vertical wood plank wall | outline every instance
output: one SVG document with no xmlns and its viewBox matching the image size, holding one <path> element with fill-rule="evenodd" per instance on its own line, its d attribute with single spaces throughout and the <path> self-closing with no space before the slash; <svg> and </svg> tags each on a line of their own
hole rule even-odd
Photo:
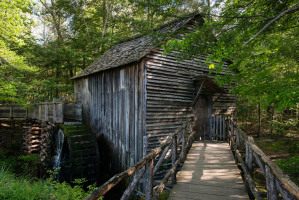
<svg viewBox="0 0 299 200">
<path fill-rule="evenodd" d="M 143 146 L 143 135 L 145 135 L 145 131 L 144 127 L 145 121 L 145 107 L 142 105 L 146 105 L 145 94 L 146 96 L 144 63 L 142 60 L 141 62 L 118 68 L 108 70 L 92 75 L 87 78 L 75 80 L 75 87 L 76 101 L 81 101 L 83 105 L 83 112 L 85 123 L 90 124 L 91 128 L 98 138 L 104 139 L 109 148 L 110 152 L 106 152 L 109 156 L 114 169 L 118 171 L 125 169 L 142 158 Z M 100 152 L 101 150 L 101 146 L 99 146 Z"/>
<path fill-rule="evenodd" d="M 197 75 L 208 74 L 209 70 L 205 62 L 205 56 L 199 57 L 193 61 L 189 60 L 180 62 L 173 56 L 169 55 L 165 56 L 162 55 L 162 50 L 158 50 L 146 56 L 147 83 L 146 87 L 147 91 L 147 106 L 146 123 L 148 138 L 148 148 L 150 149 L 160 145 L 166 138 L 166 136 L 173 132 L 176 128 L 180 127 L 185 120 L 192 114 L 192 104 L 197 92 L 194 83 L 194 77 Z M 235 108 L 235 96 L 230 94 L 223 94 L 212 107 L 212 113 L 208 114 L 223 113 L 232 113 Z M 215 100 L 220 94 L 215 93 L 212 97 L 211 101 Z M 229 74 L 232 72 L 226 71 L 221 74 Z"/>
</svg>

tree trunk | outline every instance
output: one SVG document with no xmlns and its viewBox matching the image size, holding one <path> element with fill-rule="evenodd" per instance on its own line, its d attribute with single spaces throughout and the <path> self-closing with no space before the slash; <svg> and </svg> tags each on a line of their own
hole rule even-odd
<svg viewBox="0 0 299 200">
<path fill-rule="evenodd" d="M 258 104 L 258 128 L 257 137 L 260 137 L 261 127 L 261 114 L 260 101 Z"/>
</svg>

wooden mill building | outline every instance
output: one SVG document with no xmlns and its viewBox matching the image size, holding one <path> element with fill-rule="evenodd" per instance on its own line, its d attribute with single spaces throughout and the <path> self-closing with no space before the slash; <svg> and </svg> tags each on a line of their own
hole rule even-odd
<svg viewBox="0 0 299 200">
<path fill-rule="evenodd" d="M 118 170 L 126 168 L 138 161 L 142 157 L 143 147 L 143 141 L 147 141 L 148 150 L 160 145 L 174 130 L 182 125 L 193 113 L 197 113 L 195 117 L 201 122 L 200 131 L 205 134 L 209 132 L 209 118 L 214 113 L 220 113 L 233 114 L 235 107 L 235 97 L 227 92 L 229 88 L 220 88 L 213 80 L 214 74 L 209 74 L 209 69 L 205 61 L 207 56 L 203 55 L 191 60 L 180 61 L 172 54 L 164 56 L 163 51 L 152 36 L 141 36 L 116 45 L 109 50 L 91 65 L 73 78 L 74 82 L 76 101 L 83 104 L 83 119 L 85 123 L 89 124 L 96 136 L 108 146 L 109 152 L 104 152 L 112 158 L 112 165 Z M 197 26 L 203 23 L 202 17 L 198 14 L 168 24 L 157 30 L 158 33 L 189 31 L 193 26 Z M 218 75 L 232 73 L 225 70 Z M 197 96 L 198 101 L 194 106 L 193 103 Z M 200 87 L 201 93 L 197 95 Z"/>
</svg>

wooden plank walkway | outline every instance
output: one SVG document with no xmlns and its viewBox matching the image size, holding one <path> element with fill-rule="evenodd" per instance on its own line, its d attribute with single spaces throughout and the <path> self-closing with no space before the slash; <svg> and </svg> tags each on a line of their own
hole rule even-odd
<svg viewBox="0 0 299 200">
<path fill-rule="evenodd" d="M 247 192 L 245 191 L 245 187 L 240 174 L 240 171 L 235 163 L 229 144 L 220 142 L 204 141 L 206 142 L 194 142 L 190 150 L 182 169 L 177 176 L 177 184 L 175 184 L 169 196 L 168 200 L 180 200 L 184 199 L 189 200 L 197 199 L 204 200 L 223 200 L 227 199 L 230 200 L 249 199 Z"/>
</svg>

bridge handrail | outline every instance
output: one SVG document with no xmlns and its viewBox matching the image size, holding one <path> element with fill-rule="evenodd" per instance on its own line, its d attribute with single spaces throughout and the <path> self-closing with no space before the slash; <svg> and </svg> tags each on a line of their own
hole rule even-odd
<svg viewBox="0 0 299 200">
<path fill-rule="evenodd" d="M 283 173 L 279 167 L 257 146 L 252 137 L 248 136 L 240 129 L 236 123 L 231 120 L 232 128 L 231 126 L 231 131 L 235 137 L 231 137 L 230 142 L 232 149 L 235 153 L 235 157 L 240 163 L 242 167 L 245 177 L 247 183 L 252 193 L 257 200 L 263 199 L 260 194 L 257 190 L 254 182 L 252 178 L 253 166 L 254 161 L 261 170 L 266 180 L 267 191 L 267 195 L 268 199 L 278 199 L 278 191 L 285 200 L 293 199 L 299 199 L 299 189 L 297 185 L 293 182 L 290 179 L 287 175 Z M 241 144 L 246 149 L 245 154 L 245 163 L 240 152 Z"/>
<path fill-rule="evenodd" d="M 140 160 L 133 166 L 122 172 L 115 175 L 87 196 L 84 200 L 94 200 L 99 198 L 104 195 L 110 190 L 114 187 L 122 180 L 131 176 L 136 172 L 134 179 L 131 184 L 124 193 L 121 199 L 122 200 L 128 199 L 132 192 L 144 173 L 146 173 L 145 199 L 148 200 L 153 198 L 153 195 L 157 199 L 161 192 L 163 191 L 165 184 L 172 175 L 172 181 L 176 181 L 176 169 L 178 165 L 186 156 L 186 150 L 188 146 L 190 147 L 194 133 L 191 133 L 186 140 L 186 134 L 189 128 L 191 131 L 190 127 L 191 119 L 186 122 L 171 135 L 170 135 L 164 143 L 154 149 Z M 153 183 L 153 178 L 155 173 L 159 167 L 167 153 L 171 145 L 173 146 L 171 154 L 172 158 L 172 168 L 166 175 L 156 190 L 154 195 Z M 181 140 L 178 142 L 182 142 L 182 151 L 177 161 L 176 159 L 177 155 L 176 155 L 178 144 L 177 140 L 181 135 Z M 163 152 L 159 160 L 156 165 L 155 171 L 153 165 L 153 161 L 157 155 Z"/>
<path fill-rule="evenodd" d="M 16 104 L 0 104 L 0 118 L 15 119 L 21 118 L 22 119 L 33 119 L 43 121 L 50 121 L 56 123 L 63 123 L 65 119 L 69 119 L 70 118 L 78 121 L 82 121 L 82 104 L 76 104 L 72 102 L 66 102 L 58 100 L 53 100 L 53 102 L 42 102 L 38 103 L 30 104 L 23 106 Z"/>
</svg>

